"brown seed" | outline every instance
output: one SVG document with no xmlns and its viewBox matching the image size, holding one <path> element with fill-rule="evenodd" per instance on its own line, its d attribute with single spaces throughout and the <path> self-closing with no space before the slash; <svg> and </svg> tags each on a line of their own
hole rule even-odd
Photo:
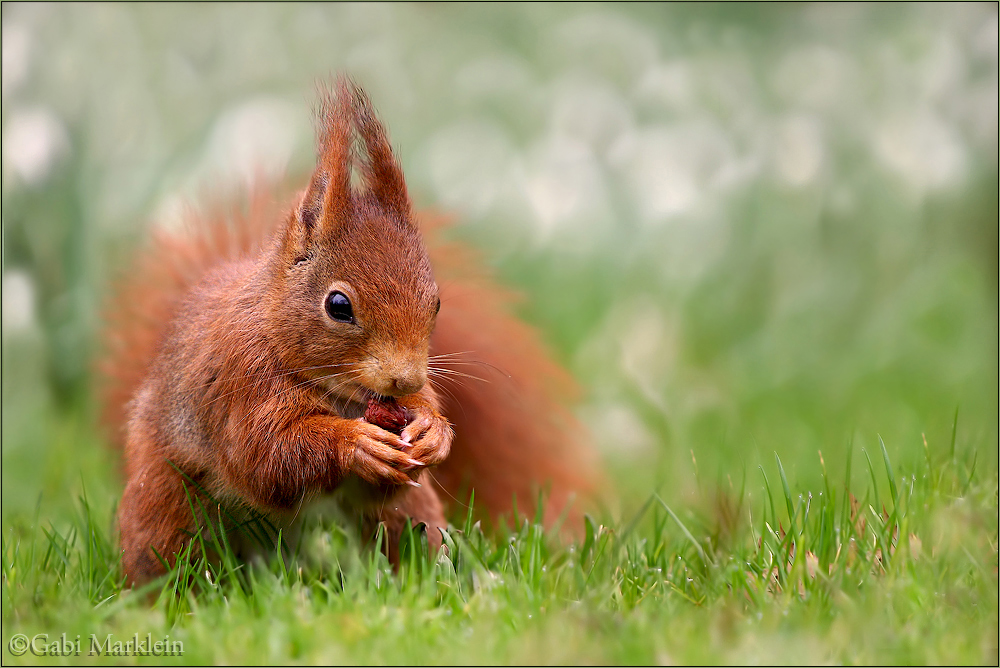
<svg viewBox="0 0 1000 668">
<path fill-rule="evenodd" d="M 392 398 L 387 398 L 380 400 L 371 397 L 364 415 L 365 420 L 397 435 L 401 433 L 408 421 L 405 408 Z"/>
</svg>

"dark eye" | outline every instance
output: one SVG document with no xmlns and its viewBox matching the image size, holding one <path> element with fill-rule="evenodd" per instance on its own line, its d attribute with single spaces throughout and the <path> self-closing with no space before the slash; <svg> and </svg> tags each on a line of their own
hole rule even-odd
<svg viewBox="0 0 1000 668">
<path fill-rule="evenodd" d="M 334 291 L 329 294 L 325 301 L 325 310 L 329 317 L 335 321 L 345 323 L 354 323 L 354 318 L 351 303 L 346 295 L 338 291 Z"/>
<path fill-rule="evenodd" d="M 437 315 L 440 311 L 441 306 L 441 302 L 440 298 L 438 298 L 436 304 L 435 311 L 435 315 Z"/>
</svg>

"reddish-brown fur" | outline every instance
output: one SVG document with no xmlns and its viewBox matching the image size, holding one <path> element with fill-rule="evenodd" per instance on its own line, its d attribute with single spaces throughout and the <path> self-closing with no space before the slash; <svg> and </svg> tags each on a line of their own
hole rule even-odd
<svg viewBox="0 0 1000 668">
<path fill-rule="evenodd" d="M 189 235 L 158 234 L 117 290 L 107 309 L 106 353 L 100 360 L 106 420 L 124 439 L 126 485 L 119 516 L 125 570 L 131 582 L 141 582 L 163 571 L 152 549 L 172 562 L 195 527 L 187 496 L 194 486 L 223 502 L 244 504 L 269 514 L 293 510 L 308 498 L 332 492 L 350 478 L 348 503 L 371 522 L 383 521 L 388 529 L 387 553 L 395 557 L 399 533 L 408 519 L 425 522 L 432 545 L 438 546 L 445 515 L 436 487 L 461 505 L 475 489 L 476 504 L 495 518 L 509 512 L 515 495 L 520 509 L 531 512 L 538 487 L 548 487 L 547 517 L 561 513 L 573 494 L 592 494 L 598 477 L 580 429 L 564 405 L 575 393 L 570 377 L 548 358 L 536 334 L 510 314 L 511 295 L 491 283 L 474 254 L 459 245 L 432 244 L 430 254 L 440 286 L 441 314 L 435 315 L 439 289 L 411 212 L 403 177 L 384 132 L 362 92 L 343 78 L 320 104 L 317 169 L 290 213 L 283 216 L 259 193 L 244 212 L 216 211 L 193 223 Z M 395 396 L 412 418 L 400 437 L 359 419 L 370 396 Z M 359 325 L 336 323 L 323 312 L 324 298 L 335 289 L 349 296 Z M 352 164 L 360 173 L 366 191 L 354 192 L 350 176 Z M 353 136 L 359 137 L 360 154 L 351 151 Z"/>
</svg>

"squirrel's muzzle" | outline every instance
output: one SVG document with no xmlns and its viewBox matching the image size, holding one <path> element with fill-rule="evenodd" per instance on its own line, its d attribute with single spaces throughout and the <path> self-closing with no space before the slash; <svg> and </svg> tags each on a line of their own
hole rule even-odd
<svg viewBox="0 0 1000 668">
<path fill-rule="evenodd" d="M 428 375 L 426 356 L 410 355 L 393 355 L 390 351 L 380 351 L 377 357 L 373 356 L 362 370 L 362 383 L 373 391 L 383 396 L 399 398 L 417 392 L 426 384 Z"/>
</svg>

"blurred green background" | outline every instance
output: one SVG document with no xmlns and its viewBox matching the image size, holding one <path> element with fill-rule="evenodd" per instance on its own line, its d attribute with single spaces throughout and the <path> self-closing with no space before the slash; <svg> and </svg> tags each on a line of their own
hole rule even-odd
<svg viewBox="0 0 1000 668">
<path fill-rule="evenodd" d="M 831 474 L 842 475 L 849 447 L 872 450 L 881 434 L 895 463 L 917 463 L 928 449 L 946 452 L 958 409 L 957 448 L 978 456 L 980 470 L 996 476 L 998 339 L 997 4 L 758 5 L 752 4 L 208 4 L 5 4 L 3 11 L 3 520 L 39 512 L 59 517 L 85 486 L 102 508 L 115 502 L 115 460 L 95 427 L 90 371 L 105 285 L 154 225 L 174 225 L 189 202 L 237 187 L 258 172 L 302 178 L 313 161 L 310 113 L 316 79 L 347 70 L 366 88 L 389 128 L 417 205 L 457 214 L 459 235 L 482 248 L 501 276 L 528 296 L 521 308 L 586 388 L 579 413 L 591 427 L 625 510 L 657 491 L 691 506 L 779 454 L 795 488 L 818 484 L 821 449 Z"/>
</svg>

